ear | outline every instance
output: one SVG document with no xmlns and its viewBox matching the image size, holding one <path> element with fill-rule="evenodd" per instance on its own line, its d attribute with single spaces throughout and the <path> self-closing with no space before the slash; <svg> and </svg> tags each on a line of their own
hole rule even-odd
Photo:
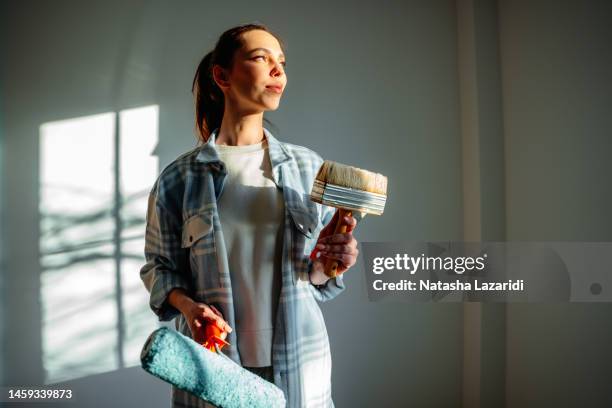
<svg viewBox="0 0 612 408">
<path fill-rule="evenodd" d="M 227 73 L 225 69 L 218 65 L 214 65 L 212 71 L 213 80 L 215 81 L 220 88 L 224 88 L 229 87 L 229 83 Z"/>
</svg>

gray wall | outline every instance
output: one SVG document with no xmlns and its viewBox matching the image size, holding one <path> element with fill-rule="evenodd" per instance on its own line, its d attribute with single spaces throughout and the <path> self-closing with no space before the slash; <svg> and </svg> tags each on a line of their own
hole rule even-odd
<svg viewBox="0 0 612 408">
<path fill-rule="evenodd" d="M 500 236 L 517 241 L 610 241 L 612 196 L 609 155 L 612 150 L 611 28 L 612 10 L 607 1 L 422 1 L 352 2 L 248 3 L 137 1 L 124 2 L 30 1 L 2 3 L 2 54 L 1 174 L 3 187 L 2 250 L 4 254 L 2 309 L 7 311 L 2 353 L 3 385 L 41 384 L 43 379 L 40 326 L 38 228 L 38 126 L 44 122 L 151 104 L 160 104 L 160 167 L 195 145 L 190 84 L 197 63 L 223 30 L 236 24 L 257 20 L 270 25 L 287 43 L 289 85 L 279 110 L 268 115 L 277 127 L 271 130 L 282 140 L 307 146 L 329 158 L 376 170 L 389 176 L 389 200 L 383 217 L 366 219 L 355 235 L 359 241 L 430 240 L 462 240 L 464 235 L 463 165 L 461 124 L 462 100 L 458 64 L 457 10 L 473 2 L 483 31 L 475 36 L 476 49 L 499 50 L 499 56 L 477 54 L 476 67 L 480 80 L 481 132 L 498 132 L 502 126 L 504 173 L 487 176 L 486 169 L 497 168 L 485 151 L 501 154 L 496 138 L 482 139 L 482 219 L 494 218 L 504 204 L 505 224 L 482 225 L 483 238 Z M 322 307 L 332 345 L 334 401 L 338 407 L 384 406 L 454 407 L 463 405 L 464 311 L 461 304 L 373 304 L 366 299 L 362 265 L 355 266 L 347 277 L 347 292 Z M 509 304 L 505 311 L 505 398 L 508 407 L 555 406 L 610 406 L 612 395 L 605 387 L 612 381 L 612 307 L 604 304 Z M 168 406 L 170 387 L 134 367 L 68 382 L 90 406 L 108 406 L 112 394 L 115 406 Z M 364 335 L 364 321 L 384 335 L 373 352 L 371 339 Z M 498 393 L 499 385 L 480 379 L 481 393 Z M 483 340 L 480 360 L 499 348 Z M 498 41 L 487 35 L 498 29 Z M 494 183 L 502 177 L 504 189 Z"/>
<path fill-rule="evenodd" d="M 610 157 L 612 150 L 612 84 L 610 74 L 612 70 L 612 4 L 608 1 L 500 1 L 500 35 L 504 104 L 504 127 L 506 148 L 507 239 L 515 241 L 612 241 L 612 189 L 609 177 L 612 172 Z M 575 406 L 612 407 L 612 393 L 609 388 L 612 378 L 612 308 L 610 304 L 510 304 L 507 309 L 507 407 Z"/>
<path fill-rule="evenodd" d="M 379 171 L 390 176 L 390 199 L 384 217 L 367 219 L 356 235 L 358 240 L 459 240 L 462 231 L 456 64 L 455 7 L 453 1 L 389 2 L 383 5 L 349 2 L 254 3 L 186 2 L 13 2 L 3 20 L 11 42 L 3 54 L 6 107 L 7 148 L 3 173 L 7 181 L 5 244 L 9 256 L 5 305 L 10 311 L 4 360 L 7 385 L 42 382 L 40 312 L 38 293 L 40 269 L 37 252 L 38 126 L 43 122 L 156 103 L 160 105 L 160 165 L 164 165 L 194 145 L 190 83 L 198 61 L 224 29 L 239 23 L 260 20 L 279 32 L 287 44 L 289 86 L 278 111 L 268 116 L 278 127 L 272 131 L 282 140 L 307 146 L 328 157 Z M 376 305 L 366 301 L 361 264 L 349 272 L 347 293 L 322 307 L 332 345 L 334 399 L 338 407 L 373 406 L 383 401 L 389 406 L 453 406 L 460 400 L 462 305 Z M 120 405 L 168 406 L 169 388 L 130 369 L 115 373 L 122 381 L 109 381 L 104 393 L 114 393 Z M 81 399 L 104 405 L 98 397 L 100 375 L 68 383 L 81 390 Z M 382 335 L 376 344 L 366 334 L 365 321 Z"/>
</svg>

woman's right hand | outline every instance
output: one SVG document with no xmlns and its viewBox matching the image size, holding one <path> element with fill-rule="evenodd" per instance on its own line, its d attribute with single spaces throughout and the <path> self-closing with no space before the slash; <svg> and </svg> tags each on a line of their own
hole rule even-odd
<svg viewBox="0 0 612 408">
<path fill-rule="evenodd" d="M 222 315 L 215 306 L 193 301 L 186 306 L 182 312 L 191 331 L 193 340 L 202 345 L 206 340 L 205 335 L 205 326 L 208 324 L 216 324 L 222 331 L 220 338 L 225 339 L 229 333 L 233 330 L 224 319 Z"/>
</svg>

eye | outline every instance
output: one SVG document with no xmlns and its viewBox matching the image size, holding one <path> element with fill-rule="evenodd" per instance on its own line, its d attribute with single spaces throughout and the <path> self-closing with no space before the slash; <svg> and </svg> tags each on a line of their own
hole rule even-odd
<svg viewBox="0 0 612 408">
<path fill-rule="evenodd" d="M 261 58 L 265 59 L 267 57 L 262 55 L 261 55 L 259 56 L 255 56 L 253 59 L 255 60 L 259 58 Z M 279 64 L 283 65 L 283 67 L 286 67 L 287 64 L 286 61 L 279 62 L 281 63 Z"/>
</svg>

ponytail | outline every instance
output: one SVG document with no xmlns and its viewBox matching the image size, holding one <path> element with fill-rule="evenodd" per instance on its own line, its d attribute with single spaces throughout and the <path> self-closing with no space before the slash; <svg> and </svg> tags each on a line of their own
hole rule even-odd
<svg viewBox="0 0 612 408">
<path fill-rule="evenodd" d="M 195 98 L 195 114 L 196 128 L 199 138 L 202 142 L 206 142 L 211 134 L 216 128 L 220 127 L 224 109 L 224 95 L 220 89 L 214 81 L 212 74 L 213 58 L 214 50 L 205 55 L 199 64 L 196 71 L 192 86 L 192 92 Z"/>
</svg>

